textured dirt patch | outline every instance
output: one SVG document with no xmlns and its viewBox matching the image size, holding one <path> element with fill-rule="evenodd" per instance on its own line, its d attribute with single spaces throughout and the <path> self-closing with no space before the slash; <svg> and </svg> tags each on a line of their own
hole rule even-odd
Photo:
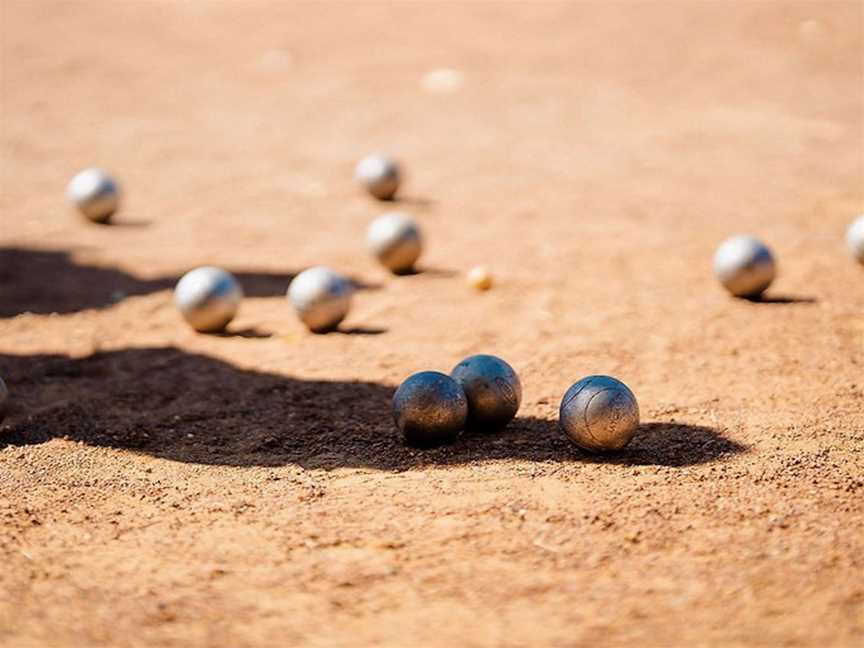
<svg viewBox="0 0 864 648">
<path fill-rule="evenodd" d="M 860 645 L 864 640 L 864 272 L 845 256 L 844 226 L 864 208 L 864 14 L 860 3 L 347 5 L 196 2 L 53 3 L 6 0 L 2 6 L 2 192 L 0 198 L 0 369 L 13 397 L 0 431 L 0 644 L 9 646 L 482 645 Z M 399 380 L 419 369 L 449 370 L 467 354 L 500 354 L 520 372 L 525 392 L 520 417 L 500 435 L 467 435 L 450 447 L 418 452 L 398 444 L 388 403 Z M 350 177 L 355 159 L 382 148 L 404 160 L 409 178 L 398 207 L 418 218 L 428 243 L 421 274 L 393 279 L 376 266 L 362 247 L 365 228 L 384 208 L 358 193 Z M 578 452 L 555 427 L 559 399 L 573 381 L 593 373 L 614 374 L 635 390 L 644 422 L 632 444 L 617 458 L 599 458 Z M 186 270 L 207 262 L 234 271 L 249 296 L 227 336 L 199 336 L 185 326 L 171 305 L 171 287 Z M 341 333 L 305 334 L 282 295 L 295 272 L 320 262 L 341 269 L 363 286 Z M 780 276 L 761 304 L 728 299 L 710 275 L 710 256 L 719 241 L 735 232 L 759 235 L 779 259 Z M 95 227 L 70 214 L 63 203 L 65 182 L 90 163 L 117 173 L 126 193 L 117 226 Z M 466 288 L 462 273 L 477 264 L 493 270 L 496 286 L 482 295 Z M 432 93 L 424 79 L 442 68 L 460 80 Z"/>
</svg>

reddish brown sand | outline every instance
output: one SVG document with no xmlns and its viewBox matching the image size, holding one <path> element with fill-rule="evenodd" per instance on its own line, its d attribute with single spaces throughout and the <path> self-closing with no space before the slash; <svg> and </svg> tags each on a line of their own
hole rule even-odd
<svg viewBox="0 0 864 648">
<path fill-rule="evenodd" d="M 0 434 L 0 646 L 540 646 L 863 645 L 864 624 L 864 270 L 849 259 L 842 242 L 845 225 L 864 208 L 864 4 L 767 3 L 381 6 L 181 2 L 46 2 L 7 0 L 2 3 L 2 243 L 0 251 L 0 371 L 13 395 Z M 416 369 L 445 370 L 477 351 L 500 354 L 521 372 L 525 397 L 519 418 L 501 435 L 467 437 L 446 448 L 417 452 L 398 443 L 388 409 L 394 386 Z M 617 375 L 636 391 L 644 423 L 627 451 L 602 460 L 579 452 L 556 429 L 557 402 L 570 383 L 591 372 Z M 182 272 L 205 262 L 235 271 L 249 295 L 227 336 L 197 335 L 184 325 L 171 304 L 171 288 Z M 283 295 L 293 272 L 323 262 L 365 282 L 342 332 L 315 337 L 301 329 Z M 717 242 L 739 231 L 760 235 L 776 250 L 781 272 L 766 304 L 735 301 L 711 276 L 710 259 Z M 362 237 L 370 219 L 391 206 L 415 214 L 428 238 L 422 273 L 397 280 L 368 259 Z M 76 170 L 93 163 L 117 173 L 127 193 L 115 226 L 92 226 L 65 208 L 64 185 Z M 376 148 L 394 152 L 411 173 L 401 201 L 385 206 L 359 194 L 351 178 L 354 160 Z M 429 93 L 420 80 L 436 67 L 462 72 L 465 85 L 450 93 Z M 481 295 L 466 288 L 463 272 L 477 263 L 491 267 L 497 287 Z"/>
</svg>

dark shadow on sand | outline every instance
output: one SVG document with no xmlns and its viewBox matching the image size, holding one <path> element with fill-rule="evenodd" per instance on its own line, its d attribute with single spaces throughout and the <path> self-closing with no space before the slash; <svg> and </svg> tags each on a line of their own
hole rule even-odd
<svg viewBox="0 0 864 648">
<path fill-rule="evenodd" d="M 173 289 L 181 275 L 143 279 L 116 268 L 83 264 L 74 260 L 69 252 L 60 250 L 43 250 L 14 247 L 0 247 L 0 319 L 28 312 L 39 314 L 68 313 L 110 306 L 127 297 L 149 294 L 154 292 Z M 248 297 L 284 297 L 295 272 L 271 273 L 229 267 Z M 374 290 L 381 286 L 351 279 L 357 290 Z"/>
<path fill-rule="evenodd" d="M 755 297 L 746 297 L 745 300 L 755 304 L 772 305 L 807 304 L 814 304 L 819 302 L 815 297 L 804 296 L 774 295 L 762 295 Z"/>
<path fill-rule="evenodd" d="M 132 219 L 126 220 L 121 218 L 116 220 L 112 216 L 112 219 L 105 223 L 94 223 L 91 221 L 85 221 L 95 225 L 103 227 L 130 228 L 144 228 L 149 227 L 153 222 L 149 220 L 139 219 Z"/>
<path fill-rule="evenodd" d="M 421 266 L 393 273 L 398 277 L 408 277 L 421 275 L 434 278 L 451 278 L 459 274 L 457 271 L 432 267 Z"/>
<path fill-rule="evenodd" d="M 345 335 L 374 336 L 383 334 L 387 332 L 388 328 L 378 327 L 355 326 L 353 327 L 343 328 L 341 327 L 334 330 L 333 333 Z"/>
<path fill-rule="evenodd" d="M 255 327 L 250 327 L 242 329 L 234 329 L 229 325 L 226 330 L 210 333 L 201 333 L 212 335 L 218 337 L 233 338 L 235 337 L 249 339 L 266 339 L 272 337 L 273 333 L 259 329 Z"/>
<path fill-rule="evenodd" d="M 402 196 L 397 194 L 395 197 L 386 202 L 412 207 L 420 209 L 432 207 L 437 203 L 437 201 L 428 197 L 416 196 Z"/>
<path fill-rule="evenodd" d="M 59 355 L 0 355 L 0 372 L 10 388 L 8 415 L 0 430 L 0 447 L 39 444 L 59 436 L 92 445 L 124 449 L 181 462 L 238 466 L 275 466 L 294 464 L 310 468 L 368 467 L 383 470 L 408 470 L 419 466 L 457 464 L 494 460 L 568 461 L 680 466 L 707 463 L 746 449 L 711 428 L 669 423 L 644 424 L 625 452 L 612 456 L 589 455 L 579 450 L 557 429 L 556 422 L 521 416 L 497 434 L 463 434 L 454 444 L 426 450 L 403 446 L 394 428 L 391 411 L 393 387 L 372 382 L 346 381 L 309 381 L 281 375 L 239 369 L 221 360 L 168 347 L 164 348 L 132 348 L 76 358 Z"/>
</svg>

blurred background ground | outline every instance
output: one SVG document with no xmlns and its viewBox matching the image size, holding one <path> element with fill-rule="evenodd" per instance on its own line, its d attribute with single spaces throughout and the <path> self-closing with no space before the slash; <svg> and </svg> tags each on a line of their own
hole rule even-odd
<svg viewBox="0 0 864 648">
<path fill-rule="evenodd" d="M 2 2 L 2 179 L 0 240 L 0 370 L 13 396 L 0 436 L 0 644 L 11 646 L 479 645 L 860 645 L 864 638 L 864 377 L 864 274 L 844 254 L 843 230 L 864 205 L 864 7 L 859 3 L 302 4 L 254 2 Z M 500 354 L 519 370 L 525 387 L 521 416 L 501 436 L 464 438 L 452 447 L 420 453 L 400 446 L 390 421 L 389 400 L 395 385 L 414 370 L 449 368 L 476 351 Z M 350 179 L 354 161 L 371 150 L 387 150 L 403 161 L 410 176 L 398 207 L 416 216 L 428 237 L 423 273 L 394 280 L 367 258 L 362 240 L 368 222 L 387 207 L 361 196 Z M 645 424 L 629 450 L 616 460 L 596 460 L 569 446 L 554 427 L 559 399 L 571 382 L 590 373 L 616 374 L 636 391 Z M 203 262 L 235 271 L 250 295 L 227 337 L 197 336 L 181 322 L 170 301 L 175 278 Z M 342 334 L 305 334 L 282 296 L 293 273 L 323 262 L 365 282 Z M 738 231 L 760 235 L 777 253 L 781 273 L 764 305 L 730 300 L 711 278 L 710 257 L 718 241 Z M 91 226 L 67 211 L 62 192 L 73 172 L 95 163 L 119 176 L 126 200 L 114 227 Z M 490 266 L 498 286 L 484 295 L 469 292 L 460 275 L 475 263 Z"/>
</svg>

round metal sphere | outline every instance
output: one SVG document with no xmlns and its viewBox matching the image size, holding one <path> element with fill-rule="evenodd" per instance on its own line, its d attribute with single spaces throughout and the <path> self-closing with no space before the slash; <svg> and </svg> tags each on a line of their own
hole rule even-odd
<svg viewBox="0 0 864 648">
<path fill-rule="evenodd" d="M 386 156 L 378 154 L 372 154 L 360 160 L 355 169 L 355 178 L 371 195 L 380 200 L 392 200 L 400 184 L 401 178 L 401 172 L 398 164 L 392 159 Z"/>
<path fill-rule="evenodd" d="M 848 248 L 853 257 L 860 263 L 864 265 L 864 213 L 852 222 L 847 231 L 846 240 Z"/>
<path fill-rule="evenodd" d="M 515 417 L 521 403 L 522 389 L 519 377 L 509 364 L 496 356 L 480 354 L 465 358 L 451 371 L 450 376 L 462 387 L 468 402 L 468 419 L 469 427 L 493 430 L 502 428 Z"/>
<path fill-rule="evenodd" d="M 400 386 L 393 397 L 393 411 L 395 423 L 407 445 L 428 446 L 450 442 L 456 439 L 460 431 L 465 427 L 468 411 L 467 399 L 460 385 L 450 377 L 440 372 L 425 371 L 412 374 Z"/>
<path fill-rule="evenodd" d="M 419 229 L 415 221 L 411 218 L 400 213 L 393 212 L 380 216 L 371 223 L 367 233 L 367 244 L 371 252 L 379 261 L 383 265 L 396 275 L 411 272 L 422 251 L 422 241 Z"/>
<path fill-rule="evenodd" d="M 4 381 L 0 377 L 0 423 L 4 420 L 6 413 L 7 404 L 9 397 L 9 392 L 7 387 Z"/>
<path fill-rule="evenodd" d="M 192 328 L 200 332 L 218 332 L 223 330 L 236 314 L 243 297 L 242 287 L 230 273 L 220 268 L 205 266 L 193 270 L 184 275 L 177 284 L 174 294 L 175 305 Z"/>
<path fill-rule="evenodd" d="M 292 280 L 288 290 L 287 297 L 295 309 L 300 319 L 312 332 L 321 333 L 334 330 L 346 316 L 349 311 L 353 289 L 351 282 L 331 269 L 322 266 L 318 266 L 303 271 Z"/>
<path fill-rule="evenodd" d="M 735 236 L 723 242 L 716 251 L 713 262 L 715 275 L 724 287 L 735 297 L 757 298 L 769 287 L 776 275 L 776 265 L 770 249 L 756 238 L 749 236 Z"/>
<path fill-rule="evenodd" d="M 75 175 L 68 185 L 67 190 L 67 200 L 74 206 L 88 219 L 97 223 L 107 223 L 119 206 L 120 193 L 117 183 L 105 172 L 97 168 L 88 168 Z"/>
<path fill-rule="evenodd" d="M 620 450 L 627 445 L 635 433 L 639 423 L 639 408 L 634 394 L 624 383 L 612 377 L 606 376 L 588 376 L 575 383 L 567 390 L 560 405 L 559 418 L 560 427 L 569 436 L 571 440 L 583 449 L 594 452 L 604 452 Z"/>
</svg>

